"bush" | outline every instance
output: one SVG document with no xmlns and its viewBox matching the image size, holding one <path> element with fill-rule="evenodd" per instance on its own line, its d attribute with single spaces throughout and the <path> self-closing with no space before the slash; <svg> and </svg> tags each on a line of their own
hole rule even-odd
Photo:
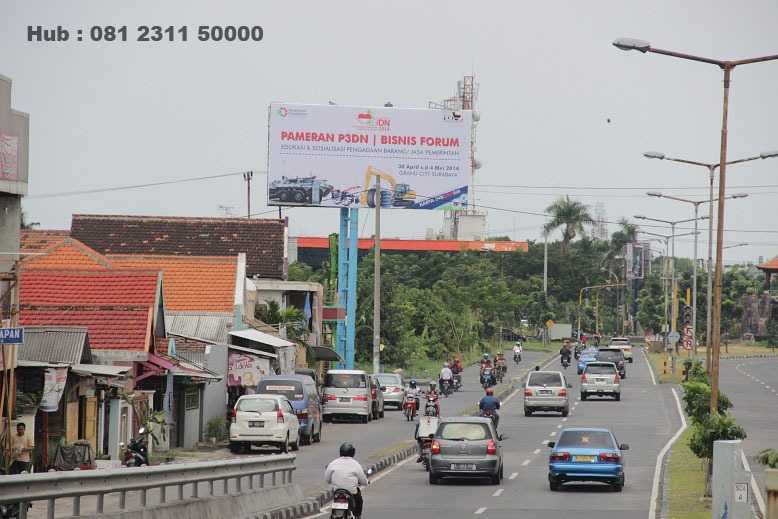
<svg viewBox="0 0 778 519">
<path fill-rule="evenodd" d="M 207 422 L 206 427 L 206 434 L 208 438 L 216 438 L 217 441 L 224 439 L 226 435 L 226 431 L 225 422 L 224 418 L 218 417 L 214 417 Z"/>
<path fill-rule="evenodd" d="M 774 469 L 778 469 L 778 451 L 774 449 L 764 449 L 757 454 L 757 459 L 761 464 L 765 465 L 770 468 Z"/>
<path fill-rule="evenodd" d="M 722 440 L 730 440 L 745 439 L 747 435 L 745 430 L 737 424 L 734 418 L 730 415 L 722 414 L 707 417 L 704 421 L 695 423 L 692 427 L 692 432 L 689 443 L 690 448 L 699 458 L 712 459 L 713 455 L 713 445 L 715 441 Z"/>
<path fill-rule="evenodd" d="M 683 397 L 686 414 L 696 423 L 702 423 L 710 416 L 710 408 L 711 388 L 706 382 L 691 381 L 683 384 L 683 388 L 684 392 Z M 723 415 L 732 407 L 732 403 L 724 393 L 719 392 L 718 405 L 718 413 Z"/>
</svg>

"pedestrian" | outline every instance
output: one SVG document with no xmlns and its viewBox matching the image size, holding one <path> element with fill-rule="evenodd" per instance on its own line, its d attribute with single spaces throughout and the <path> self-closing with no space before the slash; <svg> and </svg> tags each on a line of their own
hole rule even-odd
<svg viewBox="0 0 778 519">
<path fill-rule="evenodd" d="M 24 472 L 29 472 L 31 463 L 31 453 L 33 448 L 31 440 L 26 434 L 26 425 L 22 422 L 18 422 L 16 428 L 16 433 L 12 439 L 12 453 L 13 461 L 10 468 L 10 474 L 20 474 Z"/>
</svg>

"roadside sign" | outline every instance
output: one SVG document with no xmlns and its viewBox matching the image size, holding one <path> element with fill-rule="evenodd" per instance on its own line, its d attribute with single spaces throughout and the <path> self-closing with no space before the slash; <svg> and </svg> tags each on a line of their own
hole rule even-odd
<svg viewBox="0 0 778 519">
<path fill-rule="evenodd" d="M 13 328 L 0 328 L 0 344 L 22 344 L 24 337 L 24 328 L 20 327 L 15 327 Z"/>
<path fill-rule="evenodd" d="M 667 337 L 669 342 L 673 343 L 674 344 L 678 342 L 680 338 L 680 334 L 676 331 L 671 331 L 668 335 Z"/>
<path fill-rule="evenodd" d="M 683 337 L 682 344 L 685 350 L 691 350 L 693 347 L 693 339 L 691 326 L 686 325 L 688 326 L 684 326 L 683 333 Z"/>
<path fill-rule="evenodd" d="M 550 319 L 546 321 L 546 327 L 550 329 L 551 328 L 554 326 L 555 323 L 556 322 Z"/>
<path fill-rule="evenodd" d="M 737 503 L 748 503 L 748 483 L 734 483 L 734 501 Z"/>
</svg>

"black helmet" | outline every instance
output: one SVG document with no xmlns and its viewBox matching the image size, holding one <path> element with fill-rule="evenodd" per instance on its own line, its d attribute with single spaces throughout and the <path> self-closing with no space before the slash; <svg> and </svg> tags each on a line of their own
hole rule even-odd
<svg viewBox="0 0 778 519">
<path fill-rule="evenodd" d="M 347 443 L 343 443 L 340 447 L 340 456 L 343 457 L 354 457 L 355 453 L 355 449 L 353 445 L 351 443 L 345 442 Z"/>
</svg>

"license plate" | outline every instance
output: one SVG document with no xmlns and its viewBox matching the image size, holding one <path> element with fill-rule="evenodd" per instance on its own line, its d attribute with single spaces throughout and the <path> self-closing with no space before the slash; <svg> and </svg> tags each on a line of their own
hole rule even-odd
<svg viewBox="0 0 778 519">
<path fill-rule="evenodd" d="M 349 506 L 347 502 L 333 502 L 332 505 L 332 509 L 341 510 L 347 510 Z"/>
<path fill-rule="evenodd" d="M 595 460 L 595 456 L 576 456 L 574 457 L 574 461 L 579 462 L 594 462 Z"/>
<path fill-rule="evenodd" d="M 351 400 L 351 398 L 349 397 L 340 397 L 339 400 L 341 402 L 350 402 Z"/>
<path fill-rule="evenodd" d="M 538 390 L 538 393 L 542 395 L 548 395 L 552 394 L 552 390 Z"/>
<path fill-rule="evenodd" d="M 604 385 L 606 384 L 606 380 L 602 379 L 596 379 L 595 381 L 596 385 Z"/>
<path fill-rule="evenodd" d="M 474 464 L 451 464 L 451 470 L 456 471 L 475 471 L 476 469 L 476 465 Z"/>
<path fill-rule="evenodd" d="M 264 427 L 264 422 L 262 421 L 249 421 L 249 427 L 256 428 L 260 428 Z"/>
</svg>

